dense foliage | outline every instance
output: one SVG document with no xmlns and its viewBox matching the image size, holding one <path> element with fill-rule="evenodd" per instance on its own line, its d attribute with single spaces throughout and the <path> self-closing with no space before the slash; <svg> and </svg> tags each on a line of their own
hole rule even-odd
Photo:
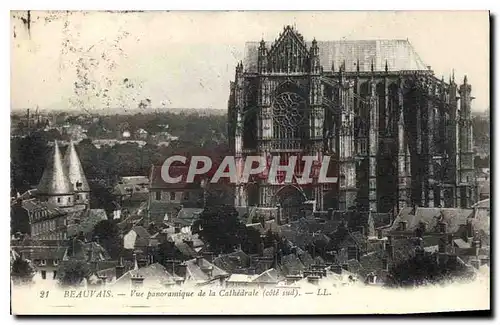
<svg viewBox="0 0 500 325">
<path fill-rule="evenodd" d="M 193 233 L 198 233 L 201 239 L 210 246 L 210 250 L 216 253 L 228 253 L 241 246 L 244 251 L 248 253 L 257 252 L 260 242 L 260 233 L 255 229 L 247 227 L 239 220 L 237 211 L 232 206 L 214 206 L 204 209 L 198 220 L 192 225 Z"/>
<path fill-rule="evenodd" d="M 19 257 L 18 257 L 12 262 L 11 267 L 11 277 L 16 281 L 23 282 L 27 282 L 31 281 L 31 280 L 35 274 L 35 267 L 28 261 Z"/>
<path fill-rule="evenodd" d="M 92 234 L 93 239 L 97 241 L 110 255 L 111 259 L 116 260 L 120 255 L 122 244 L 119 229 L 115 220 L 104 220 L 97 223 L 94 227 Z"/>
<path fill-rule="evenodd" d="M 71 260 L 65 261 L 59 268 L 57 273 L 58 275 L 58 282 L 63 286 L 78 286 L 84 279 L 88 279 L 91 273 L 89 265 L 86 261 L 80 260 Z"/>
<path fill-rule="evenodd" d="M 410 286 L 426 284 L 438 284 L 443 282 L 460 278 L 466 278 L 474 276 L 469 271 L 465 265 L 455 260 L 449 260 L 445 262 L 438 263 L 438 253 L 426 253 L 421 255 L 422 256 L 417 255 L 412 258 L 405 260 L 394 266 L 390 270 L 390 276 L 391 280 L 390 285 L 395 286 Z"/>
</svg>

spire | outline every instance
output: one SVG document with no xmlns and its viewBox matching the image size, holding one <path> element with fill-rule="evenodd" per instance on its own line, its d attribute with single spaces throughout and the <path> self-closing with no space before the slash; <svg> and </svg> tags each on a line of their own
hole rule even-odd
<svg viewBox="0 0 500 325">
<path fill-rule="evenodd" d="M 385 72 L 388 72 L 388 62 L 386 58 L 385 65 Z"/>
<path fill-rule="evenodd" d="M 451 81 L 454 83 L 455 82 L 455 78 L 454 69 L 452 69 L 452 74 Z"/>
<path fill-rule="evenodd" d="M 335 73 L 335 61 L 332 61 L 332 69 L 331 67 L 333 73 L 334 71 Z"/>
<path fill-rule="evenodd" d="M 65 195 L 73 193 L 73 189 L 70 183 L 65 170 L 62 160 L 60 152 L 57 142 L 55 140 L 53 150 L 48 160 L 43 174 L 39 184 L 38 185 L 38 189 L 39 193 L 43 194 L 56 195 Z"/>
<path fill-rule="evenodd" d="M 464 84 L 466 85 L 468 80 L 467 79 L 467 75 L 465 75 L 464 78 Z"/>
<path fill-rule="evenodd" d="M 371 72 L 374 72 L 374 66 L 373 57 L 371 60 Z"/>
<path fill-rule="evenodd" d="M 360 68 L 359 57 L 358 57 L 356 65 L 356 69 L 358 73 L 360 70 Z"/>
<path fill-rule="evenodd" d="M 91 191 L 87 181 L 79 158 L 74 145 L 73 141 L 71 141 L 69 146 L 64 157 L 64 166 L 66 169 L 66 173 L 68 177 L 70 184 L 72 185 L 75 192 L 86 192 Z"/>
</svg>

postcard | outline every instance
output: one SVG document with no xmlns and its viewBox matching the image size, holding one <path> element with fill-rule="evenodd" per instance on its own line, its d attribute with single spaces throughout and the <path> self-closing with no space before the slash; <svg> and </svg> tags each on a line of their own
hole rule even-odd
<svg viewBox="0 0 500 325">
<path fill-rule="evenodd" d="M 490 19 L 488 11 L 240 11 L 11 11 L 11 176 L 10 221 L 11 313 L 17 315 L 153 314 L 176 315 L 301 315 L 411 314 L 459 311 L 490 311 Z"/>
</svg>

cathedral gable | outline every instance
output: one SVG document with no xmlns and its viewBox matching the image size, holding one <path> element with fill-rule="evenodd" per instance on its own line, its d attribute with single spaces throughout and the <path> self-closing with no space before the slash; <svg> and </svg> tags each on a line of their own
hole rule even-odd
<svg viewBox="0 0 500 325">
<path fill-rule="evenodd" d="M 307 48 L 302 36 L 291 27 L 287 26 L 276 42 L 271 48 L 269 52 L 269 62 L 271 71 L 278 72 L 306 72 L 308 67 L 309 55 Z"/>
</svg>

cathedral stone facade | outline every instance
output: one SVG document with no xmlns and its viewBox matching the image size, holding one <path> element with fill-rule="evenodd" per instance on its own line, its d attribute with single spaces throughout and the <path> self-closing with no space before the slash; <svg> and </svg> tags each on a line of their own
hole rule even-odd
<svg viewBox="0 0 500 325">
<path fill-rule="evenodd" d="M 294 28 L 287 26 L 274 42 L 250 42 L 246 44 L 245 59 L 237 65 L 235 79 L 231 82 L 228 112 L 230 145 L 240 167 L 246 155 L 280 156 L 285 160 L 291 155 L 331 156 L 330 166 L 338 180 L 336 184 L 313 184 L 306 186 L 295 184 L 283 184 L 259 178 L 249 183 L 236 185 L 236 206 L 283 207 L 299 207 L 307 201 L 314 202 L 315 210 L 345 210 L 351 208 L 376 212 L 397 212 L 407 206 L 436 207 L 469 207 L 475 201 L 471 114 L 471 86 L 464 77 L 462 85 L 456 85 L 453 75 L 448 82 L 436 77 L 430 67 L 424 64 L 408 40 L 391 40 L 306 42 Z"/>
</svg>

